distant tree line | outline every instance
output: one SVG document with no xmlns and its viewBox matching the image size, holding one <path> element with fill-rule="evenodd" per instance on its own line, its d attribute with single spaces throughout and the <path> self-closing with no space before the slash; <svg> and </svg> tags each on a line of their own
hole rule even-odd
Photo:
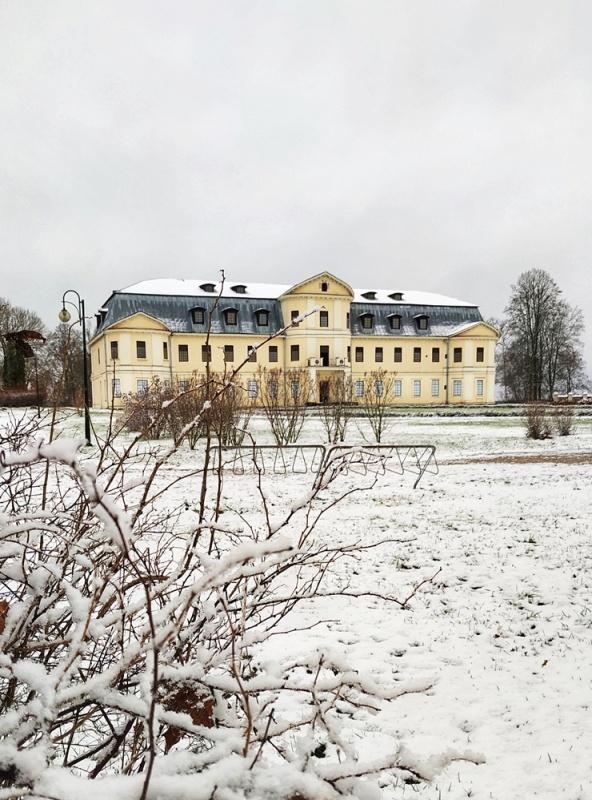
<svg viewBox="0 0 592 800">
<path fill-rule="evenodd" d="M 22 395 L 36 395 L 38 386 L 41 402 L 66 406 L 82 406 L 84 397 L 83 374 L 83 352 L 81 331 L 78 325 L 58 324 L 53 331 L 48 331 L 41 319 L 35 312 L 13 305 L 6 299 L 0 297 L 0 387 L 6 400 Z M 28 340 L 28 347 L 23 346 L 23 339 L 11 338 L 13 334 L 24 331 L 35 332 L 43 338 Z"/>
<path fill-rule="evenodd" d="M 521 274 L 516 284 L 512 286 L 510 297 L 503 320 L 492 320 L 492 324 L 500 331 L 500 338 L 497 353 L 496 379 L 502 390 L 504 400 L 519 402 L 528 402 L 552 399 L 554 393 L 568 394 L 586 388 L 587 382 L 583 352 L 584 317 L 582 311 L 562 298 L 559 286 L 545 270 L 531 269 Z"/>
</svg>

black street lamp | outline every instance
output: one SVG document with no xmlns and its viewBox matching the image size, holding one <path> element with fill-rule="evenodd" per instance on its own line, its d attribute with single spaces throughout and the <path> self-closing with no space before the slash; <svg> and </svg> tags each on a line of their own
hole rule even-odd
<svg viewBox="0 0 592 800">
<path fill-rule="evenodd" d="M 74 322 L 80 322 L 82 330 L 83 358 L 84 405 L 85 427 L 85 437 L 89 445 L 91 442 L 90 399 L 90 391 L 87 356 L 86 326 L 85 309 L 84 301 L 80 296 L 78 292 L 74 290 L 66 290 L 63 295 L 62 300 L 62 308 L 58 314 L 59 320 L 63 323 L 69 322 L 71 318 L 71 313 L 65 308 L 67 303 L 77 309 L 79 319 Z M 77 304 L 65 299 L 68 293 L 74 293 L 78 300 Z"/>
</svg>

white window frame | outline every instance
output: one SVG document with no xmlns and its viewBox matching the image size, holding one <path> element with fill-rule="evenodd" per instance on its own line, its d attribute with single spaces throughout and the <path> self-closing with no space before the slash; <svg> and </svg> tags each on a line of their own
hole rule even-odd
<svg viewBox="0 0 592 800">
<path fill-rule="evenodd" d="M 453 382 L 453 396 L 456 397 L 462 397 L 462 380 L 460 379 L 455 379 Z"/>
<path fill-rule="evenodd" d="M 402 395 L 402 380 L 400 379 L 395 379 L 393 384 L 394 392 L 393 392 L 395 397 L 401 397 Z"/>
<path fill-rule="evenodd" d="M 420 397 L 421 395 L 421 380 L 419 379 L 414 379 L 413 384 L 413 396 L 416 397 Z"/>
<path fill-rule="evenodd" d="M 482 379 L 476 379 L 476 396 L 479 397 L 483 397 L 484 395 L 484 380 Z"/>
<path fill-rule="evenodd" d="M 112 381 L 112 394 L 113 398 L 121 398 L 122 394 L 121 387 L 121 378 L 113 378 Z"/>
<path fill-rule="evenodd" d="M 439 396 L 440 392 L 440 380 L 438 379 L 432 379 L 431 384 L 431 391 L 432 397 L 436 397 Z"/>
<path fill-rule="evenodd" d="M 383 397 L 384 393 L 384 381 L 380 379 L 376 379 L 374 387 L 376 397 Z"/>
<path fill-rule="evenodd" d="M 358 379 L 355 383 L 355 396 L 358 397 L 363 397 L 364 393 L 364 380 L 360 379 Z"/>
<path fill-rule="evenodd" d="M 249 380 L 247 388 L 248 390 L 248 398 L 252 399 L 256 398 L 258 394 L 258 384 L 257 380 Z"/>
<path fill-rule="evenodd" d="M 142 397 L 148 389 L 149 381 L 145 379 L 137 379 L 137 393 L 138 397 Z"/>
</svg>

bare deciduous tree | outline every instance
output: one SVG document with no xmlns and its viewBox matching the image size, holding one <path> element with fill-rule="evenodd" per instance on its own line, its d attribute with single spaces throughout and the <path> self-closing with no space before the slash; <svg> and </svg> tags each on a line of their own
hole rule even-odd
<svg viewBox="0 0 592 800">
<path fill-rule="evenodd" d="M 259 403 L 263 408 L 271 428 L 272 433 L 276 442 L 280 446 L 296 442 L 299 437 L 304 423 L 307 405 L 312 395 L 312 387 L 309 372 L 303 368 L 284 370 L 280 368 L 269 369 L 265 368 L 259 370 Z"/>
<path fill-rule="evenodd" d="M 336 443 L 344 441 L 347 427 L 353 415 L 354 405 L 352 401 L 352 383 L 351 376 L 343 372 L 332 374 L 327 380 L 327 393 L 326 402 L 320 403 L 319 414 L 330 443 Z"/>
<path fill-rule="evenodd" d="M 361 403 L 364 414 L 370 425 L 377 442 L 381 442 L 392 420 L 388 413 L 393 395 L 393 386 L 395 374 L 384 369 L 369 372 L 364 374 Z"/>
<path fill-rule="evenodd" d="M 577 307 L 572 306 L 560 297 L 561 291 L 551 276 L 543 270 L 531 269 L 521 275 L 512 292 L 506 312 L 506 333 L 503 344 L 504 378 L 511 399 L 519 401 L 538 401 L 546 398 L 551 399 L 558 383 L 571 384 L 581 362 L 583 324 L 583 315 Z"/>
</svg>

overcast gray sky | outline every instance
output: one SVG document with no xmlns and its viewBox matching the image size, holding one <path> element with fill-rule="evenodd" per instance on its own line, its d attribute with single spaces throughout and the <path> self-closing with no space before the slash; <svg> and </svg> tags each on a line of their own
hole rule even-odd
<svg viewBox="0 0 592 800">
<path fill-rule="evenodd" d="M 566 298 L 590 316 L 592 228 L 592 4 L 587 0 L 241 0 L 6 0 L 0 3 L 0 297 L 35 310 L 53 328 L 64 289 L 78 289 L 92 315 L 114 289 L 153 277 L 216 278 L 221 267 L 232 280 L 295 283 L 326 268 L 360 288 L 413 289 L 441 293 L 477 303 L 485 317 L 501 315 L 519 274 L 533 267 L 545 269 L 557 280 Z M 588 362 L 592 367 L 592 322 L 586 336 Z"/>
</svg>

